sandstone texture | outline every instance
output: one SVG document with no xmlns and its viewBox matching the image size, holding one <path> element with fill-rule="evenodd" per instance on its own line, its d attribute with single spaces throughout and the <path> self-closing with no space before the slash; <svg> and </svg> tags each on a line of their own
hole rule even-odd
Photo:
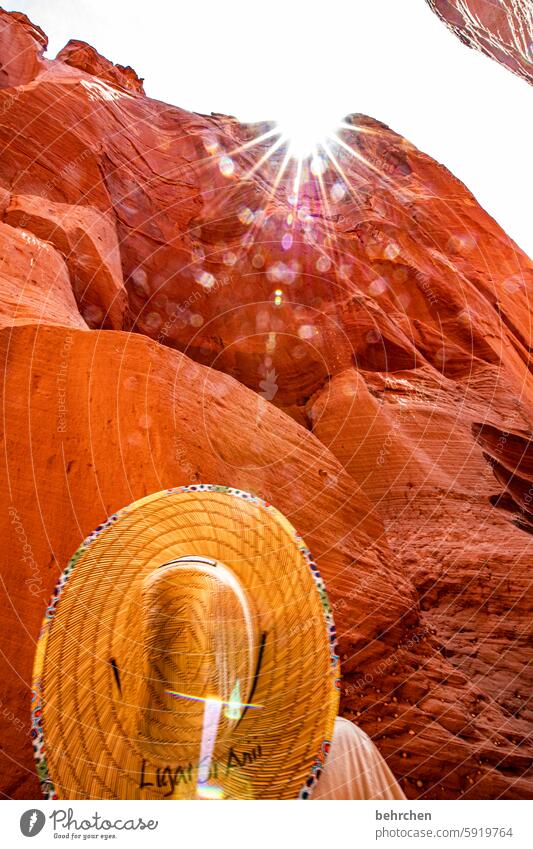
<svg viewBox="0 0 533 849">
<path fill-rule="evenodd" d="M 31 22 L 24 14 L 15 12 L 9 14 L 0 9 L 0 88 L 6 88 L 21 85 L 31 82 L 41 70 L 44 65 L 43 54 L 47 47 L 48 39 L 42 30 Z"/>
<path fill-rule="evenodd" d="M 15 228 L 0 222 L 0 327 L 43 322 L 86 329 L 86 324 L 79 312 L 73 293 L 67 268 L 63 259 L 49 243 L 43 241 L 27 230 Z"/>
<path fill-rule="evenodd" d="M 3 681 L 1 792 L 8 798 L 39 798 L 29 735 L 29 685 L 39 624 L 54 583 L 81 540 L 111 513 L 150 492 L 187 483 L 221 483 L 252 491 L 281 509 L 305 537 L 327 581 L 336 619 L 343 676 L 342 712 L 370 733 L 410 798 L 522 798 L 531 797 L 531 584 L 533 510 L 532 387 L 530 367 L 533 264 L 448 171 L 377 120 L 352 114 L 326 152 L 298 165 L 278 141 L 272 124 L 243 125 L 225 115 L 197 115 L 145 97 L 135 72 L 114 66 L 85 44 L 70 42 L 54 61 L 42 59 L 43 37 L 26 19 L 1 12 L 0 21 L 24 46 L 24 61 L 11 63 L 9 89 L 0 90 L 0 240 L 0 355 L 3 361 L 2 587 L 5 616 L 0 658 Z"/>
<path fill-rule="evenodd" d="M 121 329 L 127 305 L 127 297 L 123 284 L 120 254 L 114 221 L 104 214 L 89 207 L 49 202 L 44 203 L 42 197 L 26 196 L 12 196 L 4 214 L 5 222 L 17 228 L 28 230 L 57 249 L 67 264 L 73 292 L 80 312 L 89 325 L 96 327 L 106 327 L 112 329 Z"/>
<path fill-rule="evenodd" d="M 126 90 L 144 94 L 143 82 L 131 67 L 127 66 L 115 65 L 97 52 L 94 48 L 84 42 L 71 39 L 58 55 L 57 59 L 64 63 L 105 80 L 116 86 L 122 87 Z"/>
<path fill-rule="evenodd" d="M 484 53 L 527 81 L 533 84 L 533 6 L 529 0 L 454 0 L 426 0 L 434 12 L 436 12 L 452 32 L 465 44 Z"/>
</svg>

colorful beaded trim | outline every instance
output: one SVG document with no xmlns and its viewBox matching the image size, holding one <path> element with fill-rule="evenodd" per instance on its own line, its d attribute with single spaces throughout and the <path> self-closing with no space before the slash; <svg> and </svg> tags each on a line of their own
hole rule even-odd
<svg viewBox="0 0 533 849">
<path fill-rule="evenodd" d="M 42 723 L 42 683 L 41 679 L 49 630 L 55 615 L 56 609 L 61 593 L 77 562 L 99 535 L 134 508 L 164 495 L 189 492 L 221 492 L 253 503 L 272 513 L 292 534 L 298 548 L 308 565 L 318 591 L 322 606 L 327 630 L 334 685 L 335 689 L 340 691 L 340 663 L 337 651 L 334 620 L 325 585 L 317 566 L 303 540 L 284 516 L 271 504 L 242 490 L 220 485 L 199 484 L 174 488 L 145 497 L 122 509 L 110 517 L 89 534 L 68 562 L 55 587 L 49 604 L 45 612 L 35 654 L 32 686 L 31 735 L 37 772 L 44 798 L 53 800 L 58 798 L 52 781 L 48 773 Z M 324 741 L 309 777 L 298 795 L 299 800 L 311 798 L 313 789 L 321 773 L 331 746 L 331 741 Z"/>
</svg>

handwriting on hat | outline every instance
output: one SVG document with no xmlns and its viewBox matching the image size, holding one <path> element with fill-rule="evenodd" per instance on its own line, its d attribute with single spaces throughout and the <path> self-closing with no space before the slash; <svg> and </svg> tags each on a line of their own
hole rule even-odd
<svg viewBox="0 0 533 849">
<path fill-rule="evenodd" d="M 203 764 L 194 767 L 192 763 L 182 765 L 158 767 L 147 773 L 148 760 L 143 759 L 140 767 L 139 788 L 143 789 L 148 787 L 169 788 L 162 796 L 167 797 L 172 795 L 176 787 L 182 784 L 189 784 L 196 780 L 196 774 Z M 258 743 L 251 750 L 237 751 L 234 747 L 230 747 L 226 762 L 219 768 L 218 762 L 210 762 L 208 780 L 216 780 L 220 774 L 228 775 L 232 769 L 237 768 L 241 769 L 253 763 L 263 756 L 262 746 Z M 148 780 L 148 776 L 155 779 L 155 781 Z"/>
</svg>

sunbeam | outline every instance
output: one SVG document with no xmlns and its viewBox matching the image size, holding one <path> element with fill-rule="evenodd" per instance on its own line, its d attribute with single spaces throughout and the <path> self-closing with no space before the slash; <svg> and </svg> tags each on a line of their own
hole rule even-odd
<svg viewBox="0 0 533 849">
<path fill-rule="evenodd" d="M 291 156 L 296 159 L 301 160 L 311 157 L 316 146 L 336 132 L 342 122 L 327 109 L 319 109 L 315 108 L 304 111 L 299 108 L 277 121 L 277 128 L 282 140 L 287 146 Z"/>
</svg>

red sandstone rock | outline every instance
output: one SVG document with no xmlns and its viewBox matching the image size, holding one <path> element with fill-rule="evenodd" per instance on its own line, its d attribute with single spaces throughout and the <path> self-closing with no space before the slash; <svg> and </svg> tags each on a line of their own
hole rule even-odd
<svg viewBox="0 0 533 849">
<path fill-rule="evenodd" d="M 430 6 L 446 24 L 450 30 L 469 46 L 479 50 L 497 61 L 530 83 L 533 83 L 533 10 L 530 0 L 452 0 L 427 0 Z"/>
<path fill-rule="evenodd" d="M 16 12 L 9 13 L 0 8 L 0 88 L 8 88 L 29 83 L 38 75 L 44 65 L 42 56 L 47 46 L 48 40 L 43 31 L 29 20 L 24 14 Z M 4 103 L 4 110 L 9 102 L 7 99 Z"/>
<path fill-rule="evenodd" d="M 73 290 L 80 312 L 89 326 L 122 329 L 127 298 L 123 283 L 119 248 L 113 219 L 90 207 L 56 203 L 33 196 L 13 196 L 3 216 L 7 223 L 30 231 L 42 239 L 51 243 L 64 257 L 68 267 Z"/>
<path fill-rule="evenodd" d="M 533 533 L 533 441 L 524 434 L 514 433 L 507 430 L 501 431 L 487 423 L 481 424 L 475 423 L 471 429 L 484 449 L 483 456 L 492 467 L 495 477 L 505 487 L 502 493 L 491 496 L 491 503 L 495 506 L 511 512 L 513 523 L 522 530 Z"/>
<path fill-rule="evenodd" d="M 27 327 L 4 331 L 9 416 L 5 424 L 8 491 L 3 521 L 12 538 L 3 572 L 12 624 L 5 648 L 5 677 L 11 713 L 24 722 L 33 644 L 52 582 L 85 533 L 120 506 L 159 488 L 198 481 L 230 483 L 268 498 L 290 517 L 318 556 L 334 602 L 344 676 L 343 711 L 372 734 L 410 797 L 441 798 L 526 797 L 533 791 L 525 773 L 533 752 L 527 738 L 533 717 L 526 699 L 531 688 L 525 630 L 530 617 L 527 590 L 531 537 L 527 532 L 529 461 L 524 459 L 531 432 L 530 323 L 533 265 L 451 174 L 378 121 L 353 115 L 334 160 L 304 164 L 296 198 L 293 161 L 282 174 L 283 148 L 262 160 L 273 140 L 250 144 L 271 125 L 244 126 L 229 117 L 194 115 L 132 93 L 98 74 L 55 60 L 31 87 L 18 89 L 0 123 L 0 184 L 8 194 L 33 197 L 35 216 L 51 238 L 59 209 L 76 209 L 80 228 L 114 218 L 128 297 L 127 333 Z M 28 743 L 4 716 L 3 792 L 20 798 L 37 792 Z M 56 376 L 67 370 L 66 398 L 59 397 Z M 100 278 L 89 281 L 88 296 L 101 295 Z M 26 539 L 32 550 L 32 562 L 19 560 Z M 78 260 L 69 242 L 70 276 Z"/>
<path fill-rule="evenodd" d="M 58 54 L 56 59 L 66 64 L 100 78 L 110 83 L 121 87 L 135 93 L 144 94 L 143 82 L 130 66 L 115 65 L 96 51 L 93 47 L 80 40 L 70 40 Z"/>
<path fill-rule="evenodd" d="M 80 315 L 72 291 L 69 276 L 63 259 L 53 247 L 26 230 L 15 228 L 0 222 L 0 310 L 0 328 L 23 324 L 56 324 L 78 328 L 86 328 L 86 324 Z"/>
</svg>

